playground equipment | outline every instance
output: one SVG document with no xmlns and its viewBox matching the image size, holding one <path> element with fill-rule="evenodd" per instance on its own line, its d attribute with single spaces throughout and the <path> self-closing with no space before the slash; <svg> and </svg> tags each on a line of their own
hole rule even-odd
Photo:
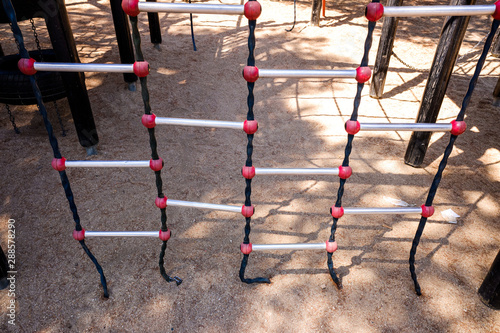
<svg viewBox="0 0 500 333">
<path fill-rule="evenodd" d="M 48 66 L 29 59 L 10 0 L 1 0 L 8 15 L 22 56 L 20 67 L 30 78 L 47 131 L 54 155 L 52 165 L 59 173 L 75 222 L 74 239 L 78 240 L 100 274 L 105 297 L 108 297 L 106 280 L 101 267 L 85 244 L 85 237 L 159 237 L 162 241 L 159 263 L 161 275 L 169 282 L 182 283 L 181 278 L 167 276 L 164 266 L 165 251 L 172 232 L 167 227 L 166 206 L 189 207 L 227 211 L 242 214 L 245 218 L 244 239 L 240 246 L 243 257 L 239 273 L 241 281 L 247 283 L 271 283 L 268 278 L 260 277 L 248 279 L 244 276 L 250 253 L 254 251 L 287 250 L 326 250 L 328 267 L 332 279 L 340 289 L 342 284 L 333 267 L 333 253 L 339 248 L 335 236 L 339 219 L 345 215 L 358 214 L 362 215 L 377 214 L 420 214 L 421 218 L 413 241 L 409 260 L 410 270 L 417 295 L 421 294 L 415 271 L 415 254 L 427 220 L 434 213 L 433 200 L 457 136 L 465 131 L 464 115 L 494 35 L 500 24 L 500 0 L 494 6 L 480 6 L 476 8 L 449 8 L 445 10 L 439 6 L 401 11 L 400 13 L 416 12 L 437 15 L 447 15 L 452 12 L 467 15 L 492 14 L 494 20 L 483 50 L 457 118 L 449 124 L 394 124 L 360 123 L 357 119 L 364 83 L 369 80 L 371 72 L 368 66 L 368 56 L 376 23 L 384 14 L 391 13 L 390 7 L 384 7 L 376 0 L 367 6 L 366 16 L 369 21 L 363 56 L 359 67 L 355 70 L 342 71 L 328 70 L 259 70 L 255 65 L 255 36 L 256 20 L 262 11 L 258 1 L 250 0 L 244 6 L 225 5 L 148 3 L 135 0 L 124 0 L 121 5 L 130 18 L 137 62 L 133 65 L 95 65 L 89 66 L 62 64 Z M 152 12 L 165 11 L 245 15 L 249 21 L 248 55 L 247 64 L 243 72 L 248 89 L 246 122 L 235 122 L 158 117 L 151 111 L 147 81 L 149 67 L 142 54 L 137 15 L 141 12 Z M 44 69 L 77 71 L 110 69 L 116 72 L 132 71 L 140 77 L 144 112 L 142 122 L 148 131 L 151 149 L 151 161 L 68 161 L 61 155 L 49 121 L 33 73 Z M 253 165 L 253 140 L 258 128 L 253 109 L 255 100 L 253 92 L 257 79 L 267 77 L 306 78 L 313 77 L 335 77 L 354 78 L 358 82 L 353 111 L 345 126 L 348 136 L 342 165 L 337 168 L 307 168 L 303 169 L 259 168 Z M 425 203 L 420 207 L 387 208 L 383 207 L 342 207 L 342 200 L 347 179 L 353 174 L 349 162 L 354 136 L 361 130 L 389 131 L 450 131 L 450 140 L 431 186 Z M 247 135 L 247 155 L 245 164 L 242 168 L 242 176 L 246 179 L 244 206 L 221 205 L 168 199 L 163 193 L 161 172 L 164 161 L 157 155 L 157 141 L 155 135 L 155 127 L 162 124 L 188 126 L 216 127 L 243 130 Z M 251 219 L 255 211 L 251 201 L 252 181 L 256 175 L 334 175 L 339 177 L 339 186 L 336 203 L 329 209 L 333 219 L 329 238 L 322 243 L 272 244 L 254 244 L 250 243 Z M 65 171 L 66 167 L 149 167 L 155 172 L 158 195 L 154 202 L 161 212 L 161 227 L 159 231 L 87 231 L 81 225 L 69 182 Z"/>
</svg>

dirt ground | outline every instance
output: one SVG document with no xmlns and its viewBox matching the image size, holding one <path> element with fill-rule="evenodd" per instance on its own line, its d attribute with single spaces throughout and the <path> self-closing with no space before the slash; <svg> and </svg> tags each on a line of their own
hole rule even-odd
<svg viewBox="0 0 500 333">
<path fill-rule="evenodd" d="M 270 276 L 271 285 L 245 285 L 238 280 L 244 219 L 240 214 L 171 207 L 167 209 L 169 226 L 173 233 L 166 254 L 166 271 L 185 280 L 180 286 L 163 281 L 157 265 L 161 241 L 150 238 L 87 239 L 87 244 L 103 267 L 109 285 L 110 299 L 104 299 L 95 268 L 71 234 L 75 226 L 57 174 L 50 166 L 52 154 L 42 122 L 34 107 L 11 107 L 22 134 L 15 135 L 5 110 L 0 115 L 2 189 L 0 193 L 0 243 L 6 249 L 8 219 L 16 220 L 16 326 L 6 323 L 10 298 L 6 291 L 0 292 L 1 331 L 36 332 L 304 332 L 315 331 L 356 332 L 500 332 L 500 312 L 489 309 L 478 298 L 477 291 L 500 247 L 500 150 L 498 128 L 500 109 L 492 106 L 492 92 L 500 73 L 500 59 L 489 56 L 467 113 L 468 131 L 459 137 L 435 200 L 436 213 L 428 222 L 417 255 L 417 271 L 424 294 L 419 298 L 414 292 L 407 261 L 419 215 L 350 216 L 340 219 L 337 237 L 339 248 L 333 260 L 345 287 L 339 291 L 330 280 L 324 251 L 251 253 L 247 277 Z M 160 14 L 163 42 L 159 52 L 149 42 L 146 14 L 140 15 L 144 55 L 153 68 L 148 80 L 153 111 L 160 116 L 237 121 L 245 120 L 247 87 L 240 74 L 247 57 L 248 20 L 237 16 L 195 15 L 196 53 L 192 48 L 187 14 Z M 254 141 L 254 165 L 261 167 L 336 167 L 341 164 L 346 137 L 343 125 L 351 113 L 356 83 L 347 79 L 325 80 L 259 79 L 256 84 L 256 118 L 261 125 Z M 318 28 L 309 26 L 310 2 L 298 1 L 297 24 L 293 32 L 285 32 L 293 23 L 293 2 L 262 0 L 263 12 L 256 29 L 256 62 L 262 68 L 311 69 L 351 69 L 359 66 L 368 25 L 363 13 L 367 1 L 327 1 L 327 16 Z M 238 205 L 244 202 L 244 181 L 239 172 L 245 160 L 246 135 L 234 130 L 166 126 L 158 128 L 159 152 L 166 163 L 163 174 L 165 193 L 172 199 Z M 361 132 L 355 139 L 351 163 L 354 173 L 346 185 L 344 207 L 390 207 L 389 197 L 420 206 L 424 201 L 450 134 L 434 134 L 422 168 L 413 168 L 402 163 L 410 132 Z M 331 219 L 329 208 L 336 199 L 338 177 L 285 177 L 263 176 L 254 178 L 252 197 L 256 210 L 251 237 L 253 243 L 323 242 L 328 238 Z M 116 160 L 149 160 L 148 136 L 140 121 L 143 110 L 140 92 L 129 92 L 120 74 L 87 73 L 87 84 L 100 139 L 97 156 L 87 157 L 77 140 L 66 100 L 58 102 L 68 135 L 62 138 L 52 104 L 47 104 L 63 154 L 67 159 Z M 148 169 L 69 169 L 68 173 L 84 228 L 88 230 L 159 230 L 160 216 L 154 204 L 156 193 L 153 173 Z M 359 121 L 372 122 L 414 122 L 428 74 L 410 69 L 392 59 L 383 99 L 370 99 L 368 85 L 364 88 Z M 66 2 L 82 62 L 108 63 L 119 62 L 108 1 L 71 1 Z M 490 17 L 472 17 L 438 121 L 449 122 L 456 116 L 482 46 L 474 48 L 489 31 Z M 394 51 L 411 65 L 427 70 L 431 65 L 443 18 L 401 19 Z M 0 41 L 6 54 L 15 53 L 15 45 L 6 25 L 0 26 Z M 449 223 L 440 213 L 448 208 L 460 215 L 457 224 Z M 370 61 L 373 66 L 382 24 L 377 25 Z M 44 24 L 37 20 L 42 46 L 50 47 Z M 29 48 L 35 48 L 28 22 L 21 23 Z M 415 1 L 408 4 L 444 4 L 448 1 Z"/>
</svg>

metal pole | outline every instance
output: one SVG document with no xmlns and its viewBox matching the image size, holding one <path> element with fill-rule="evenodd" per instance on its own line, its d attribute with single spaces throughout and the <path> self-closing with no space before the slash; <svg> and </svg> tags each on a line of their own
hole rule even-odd
<svg viewBox="0 0 500 333">
<path fill-rule="evenodd" d="M 237 213 L 241 213 L 243 207 L 239 206 L 224 205 L 196 202 L 184 201 L 167 199 L 167 206 L 182 207 L 186 207 L 203 209 L 207 209 L 225 211 L 233 212 Z"/>
<path fill-rule="evenodd" d="M 75 161 L 66 161 L 65 164 L 66 167 L 122 167 L 150 167 L 150 161 L 93 161 L 81 161 L 77 160 Z"/>
<path fill-rule="evenodd" d="M 85 233 L 85 237 L 159 237 L 159 231 L 87 231 L 86 229 Z"/>
<path fill-rule="evenodd" d="M 388 207 L 374 208 L 376 207 L 370 208 L 357 208 L 351 207 L 353 208 L 344 208 L 344 215 L 361 215 L 384 214 L 421 214 L 422 212 L 421 207 Z"/>
<path fill-rule="evenodd" d="M 365 131 L 423 131 L 432 132 L 451 131 L 452 127 L 452 123 L 443 123 L 439 124 L 427 123 L 373 123 L 360 123 L 360 130 Z"/>
<path fill-rule="evenodd" d="M 52 63 L 34 62 L 34 69 L 38 71 L 46 71 L 69 72 L 102 72 L 125 73 L 134 73 L 133 64 L 96 64 L 90 63 L 86 64 L 76 63 Z"/>
<path fill-rule="evenodd" d="M 326 250 L 326 243 L 324 242 L 322 243 L 308 243 L 286 244 L 252 244 L 252 251 L 257 251 L 280 250 Z"/>
<path fill-rule="evenodd" d="M 388 7 L 384 7 L 384 17 L 416 17 L 439 16 L 463 16 L 486 15 L 494 14 L 496 7 L 493 3 L 493 5 L 475 5 L 453 6 L 449 5 L 441 6 L 406 6 Z"/>
<path fill-rule="evenodd" d="M 231 5 L 209 4 L 200 4 L 178 3 L 168 3 L 146 2 L 139 2 L 138 7 L 139 11 L 144 12 L 158 12 L 181 13 L 206 14 L 215 14 L 238 15 L 244 15 L 244 5 Z"/>
<path fill-rule="evenodd" d="M 339 168 L 255 168 L 255 174 L 258 175 L 339 175 Z"/>
<path fill-rule="evenodd" d="M 204 127 L 222 128 L 239 129 L 243 129 L 244 122 L 221 121 L 213 120 L 186 119 L 180 118 L 156 117 L 154 122 L 158 125 L 162 124 L 171 125 L 189 126 Z"/>
<path fill-rule="evenodd" d="M 290 70 L 278 69 L 258 69 L 259 78 L 356 78 L 356 70 L 298 70 L 294 69 Z"/>
</svg>

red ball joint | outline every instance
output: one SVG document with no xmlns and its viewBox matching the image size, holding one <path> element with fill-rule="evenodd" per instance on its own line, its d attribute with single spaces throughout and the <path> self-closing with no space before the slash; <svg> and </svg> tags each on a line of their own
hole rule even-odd
<svg viewBox="0 0 500 333">
<path fill-rule="evenodd" d="M 499 1 L 495 2 L 496 9 L 495 10 L 495 11 L 492 15 L 492 16 L 495 20 L 499 20 L 500 18 L 500 1 Z"/>
<path fill-rule="evenodd" d="M 154 128 L 156 125 L 155 121 L 156 117 L 156 115 L 154 114 L 144 114 L 141 120 L 143 125 L 147 128 Z"/>
<path fill-rule="evenodd" d="M 458 121 L 454 120 L 450 123 L 452 124 L 451 134 L 457 136 L 465 132 L 466 128 L 467 127 L 465 122 L 463 121 Z"/>
<path fill-rule="evenodd" d="M 368 81 L 371 77 L 371 70 L 369 67 L 365 66 L 366 67 L 358 67 L 356 70 L 356 76 L 355 78 L 358 83 L 364 83 Z"/>
<path fill-rule="evenodd" d="M 254 120 L 245 120 L 243 125 L 243 129 L 245 133 L 249 134 L 253 134 L 257 131 L 258 127 L 258 122 Z"/>
<path fill-rule="evenodd" d="M 255 175 L 255 167 L 253 166 L 244 166 L 242 169 L 242 174 L 244 178 L 248 179 L 252 179 Z"/>
<path fill-rule="evenodd" d="M 338 248 L 337 242 L 335 241 L 326 241 L 326 250 L 328 253 L 332 253 L 335 252 Z"/>
<path fill-rule="evenodd" d="M 332 206 L 330 210 L 332 216 L 337 219 L 343 216 L 344 215 L 344 211 L 343 207 L 338 207 Z"/>
<path fill-rule="evenodd" d="M 64 171 L 66 167 L 65 165 L 66 159 L 63 157 L 59 159 L 55 158 L 52 160 L 51 164 L 53 168 L 54 169 L 58 171 Z"/>
<path fill-rule="evenodd" d="M 246 255 L 249 255 L 252 251 L 252 245 L 250 242 L 249 244 L 241 243 L 240 248 L 241 252 Z"/>
<path fill-rule="evenodd" d="M 422 211 L 421 215 L 426 218 L 431 217 L 434 213 L 434 207 L 432 206 L 425 206 L 425 204 L 421 206 Z"/>
<path fill-rule="evenodd" d="M 348 120 L 345 125 L 345 129 L 347 133 L 353 135 L 357 134 L 360 130 L 360 125 L 359 121 Z"/>
<path fill-rule="evenodd" d="M 262 9 L 260 3 L 256 1 L 248 1 L 244 6 L 244 14 L 247 19 L 251 21 L 255 20 L 260 16 Z"/>
<path fill-rule="evenodd" d="M 241 212 L 243 216 L 247 218 L 251 217 L 254 213 L 254 206 L 252 205 L 250 206 L 242 206 L 242 208 Z"/>
<path fill-rule="evenodd" d="M 350 166 L 340 166 L 339 169 L 339 177 L 343 179 L 345 179 L 349 178 L 352 174 L 352 170 Z"/>
<path fill-rule="evenodd" d="M 365 15 L 368 20 L 374 22 L 372 21 L 377 21 L 382 17 L 384 12 L 384 8 L 382 4 L 373 2 L 369 4 L 368 4 L 365 11 Z"/>
<path fill-rule="evenodd" d="M 163 209 L 167 207 L 167 197 L 162 197 L 164 198 L 157 197 L 155 200 L 155 204 L 158 208 Z"/>
<path fill-rule="evenodd" d="M 31 58 L 21 58 L 18 62 L 18 67 L 21 72 L 26 75 L 33 75 L 37 72 L 34 67 L 35 59 Z"/>
<path fill-rule="evenodd" d="M 74 230 L 72 235 L 75 240 L 80 241 L 81 241 L 85 239 L 85 229 L 79 230 L 81 231 Z"/>
<path fill-rule="evenodd" d="M 138 61 L 133 63 L 133 70 L 135 74 L 139 77 L 145 77 L 149 74 L 150 70 L 149 63 L 145 61 Z"/>
<path fill-rule="evenodd" d="M 159 233 L 159 238 L 163 241 L 167 241 L 169 240 L 171 236 L 171 232 L 170 230 L 164 231 L 160 230 Z"/>
<path fill-rule="evenodd" d="M 123 0 L 122 3 L 122 8 L 125 13 L 130 16 L 132 16 L 134 17 L 138 15 L 140 11 L 139 12 L 138 6 L 139 0 Z"/>
<path fill-rule="evenodd" d="M 257 81 L 257 80 L 259 77 L 259 71 L 257 67 L 255 66 L 245 66 L 244 70 L 243 71 L 243 76 L 246 81 L 251 83 Z"/>
<path fill-rule="evenodd" d="M 160 158 L 156 160 L 151 159 L 150 162 L 150 168 L 154 171 L 160 171 L 163 167 L 164 164 L 162 159 Z"/>
</svg>

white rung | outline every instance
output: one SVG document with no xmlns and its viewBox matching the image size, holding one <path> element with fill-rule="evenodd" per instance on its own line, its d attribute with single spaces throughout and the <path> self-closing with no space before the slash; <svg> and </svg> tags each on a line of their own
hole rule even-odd
<svg viewBox="0 0 500 333">
<path fill-rule="evenodd" d="M 159 231 L 91 231 L 85 230 L 85 237 L 154 237 L 158 238 L 159 236 Z"/>
<path fill-rule="evenodd" d="M 138 2 L 138 8 L 140 12 L 158 12 L 181 13 L 206 14 L 214 14 L 237 15 L 244 15 L 244 5 L 234 5 L 212 4 L 202 4 L 176 3 L 154 2 Z"/>
<path fill-rule="evenodd" d="M 134 73 L 133 64 L 97 64 L 89 63 L 85 64 L 79 63 L 56 63 L 34 62 L 34 69 L 38 71 L 44 71 L 67 72 L 103 72 L 126 73 Z"/>
<path fill-rule="evenodd" d="M 154 122 L 158 125 L 162 124 L 167 125 L 191 126 L 200 127 L 224 128 L 235 129 L 243 129 L 244 122 L 221 121 L 213 120 L 184 119 L 182 118 L 157 117 L 156 117 Z"/>
<path fill-rule="evenodd" d="M 326 250 L 326 243 L 324 242 L 322 243 L 308 243 L 286 244 L 252 244 L 252 251 L 258 251 L 281 250 Z"/>
<path fill-rule="evenodd" d="M 79 160 L 71 161 L 67 160 L 69 161 L 65 161 L 65 166 L 68 167 L 150 167 L 150 160 L 144 161 L 89 161 Z"/>
<path fill-rule="evenodd" d="M 387 214 L 422 214 L 422 207 L 390 207 L 374 208 L 376 207 L 370 208 L 362 208 L 344 207 L 344 215 L 356 215 Z"/>
<path fill-rule="evenodd" d="M 360 123 L 360 130 L 363 131 L 426 131 L 431 132 L 452 131 L 452 123 L 438 123 L 440 124 L 432 123 Z"/>
<path fill-rule="evenodd" d="M 339 168 L 255 168 L 255 175 L 339 175 Z"/>
<path fill-rule="evenodd" d="M 496 7 L 493 3 L 493 5 L 466 5 L 452 6 L 448 5 L 432 6 L 396 6 L 384 7 L 383 17 L 415 17 L 438 16 L 462 16 L 485 15 L 491 15 L 495 13 Z"/>
<path fill-rule="evenodd" d="M 233 212 L 237 213 L 241 213 L 242 209 L 242 206 L 223 205 L 197 202 L 183 201 L 177 200 L 167 199 L 167 206 L 182 207 L 187 207 L 203 209 L 207 209 L 225 211 Z"/>
<path fill-rule="evenodd" d="M 266 69 L 262 69 L 258 68 L 258 74 L 259 78 L 356 78 L 356 70 L 302 70 Z"/>
</svg>

